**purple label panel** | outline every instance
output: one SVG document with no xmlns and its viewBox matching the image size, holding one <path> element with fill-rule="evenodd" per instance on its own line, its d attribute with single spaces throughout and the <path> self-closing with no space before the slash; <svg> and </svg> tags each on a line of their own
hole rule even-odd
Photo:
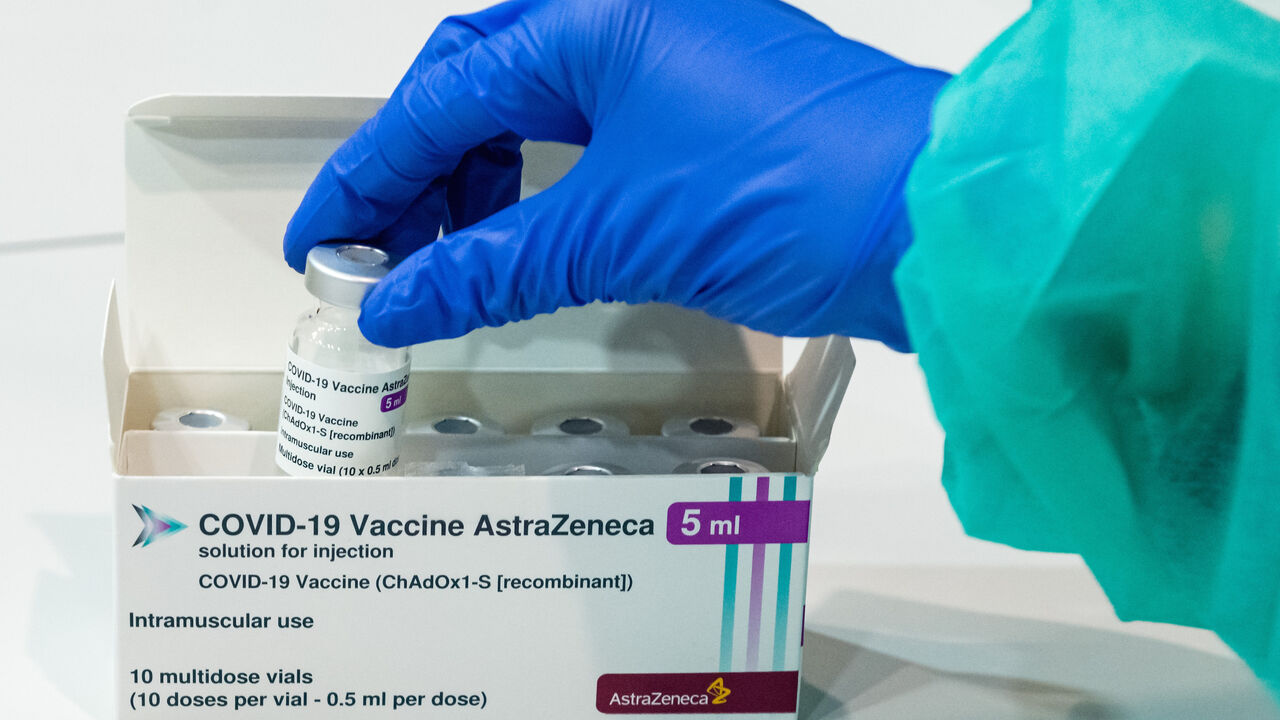
<svg viewBox="0 0 1280 720">
<path fill-rule="evenodd" d="M 381 411 L 385 413 L 399 408 L 405 403 L 407 396 L 407 387 L 396 392 L 383 397 L 381 403 Z"/>
<path fill-rule="evenodd" d="M 667 521 L 667 539 L 672 544 L 724 544 L 806 543 L 809 523 L 809 501 L 751 501 L 745 502 L 682 502 L 669 505 Z"/>
<path fill-rule="evenodd" d="M 774 671 L 767 672 L 655 673 L 605 674 L 597 679 L 596 711 L 605 714 L 691 714 L 796 713 L 799 688 L 799 671 Z"/>
</svg>

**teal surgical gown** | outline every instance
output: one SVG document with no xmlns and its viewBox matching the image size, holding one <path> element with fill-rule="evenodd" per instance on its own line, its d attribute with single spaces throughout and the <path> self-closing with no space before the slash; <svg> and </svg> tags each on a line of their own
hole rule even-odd
<svg viewBox="0 0 1280 720">
<path fill-rule="evenodd" d="M 917 240 L 894 276 L 938 416 L 946 431 L 944 484 L 967 532 L 1026 549 L 1080 553 L 1123 618 L 1162 621 L 1214 629 L 1275 690 L 1280 689 L 1280 22 L 1232 0 L 1052 0 L 1037 5 L 946 87 L 936 103 L 932 137 L 908 180 L 908 202 Z"/>
</svg>

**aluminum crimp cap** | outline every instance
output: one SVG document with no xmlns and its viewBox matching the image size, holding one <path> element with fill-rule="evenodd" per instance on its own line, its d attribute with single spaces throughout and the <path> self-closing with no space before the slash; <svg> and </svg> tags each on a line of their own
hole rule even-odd
<svg viewBox="0 0 1280 720">
<path fill-rule="evenodd" d="M 307 290 L 318 299 L 339 307 L 359 308 L 366 293 L 379 281 L 388 274 L 395 264 L 390 255 L 378 248 L 355 243 L 338 241 L 322 243 L 314 247 L 308 252 L 304 276 L 304 284 Z"/>
</svg>

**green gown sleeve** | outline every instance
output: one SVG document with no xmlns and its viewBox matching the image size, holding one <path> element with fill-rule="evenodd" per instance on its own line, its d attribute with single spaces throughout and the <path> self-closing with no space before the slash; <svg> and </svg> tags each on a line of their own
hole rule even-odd
<svg viewBox="0 0 1280 720">
<path fill-rule="evenodd" d="M 1212 628 L 1276 691 L 1280 688 L 1280 23 L 1233 0 L 1053 0 L 1039 3 L 944 89 L 936 104 L 932 137 L 908 181 L 908 202 L 916 240 L 894 276 L 946 438 L 943 484 L 969 534 L 1028 549 L 1080 553 L 1122 617 Z"/>
</svg>

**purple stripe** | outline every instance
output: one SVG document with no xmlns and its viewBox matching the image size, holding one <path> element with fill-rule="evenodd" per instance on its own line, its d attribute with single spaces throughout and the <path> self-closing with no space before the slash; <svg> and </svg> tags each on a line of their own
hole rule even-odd
<svg viewBox="0 0 1280 720">
<path fill-rule="evenodd" d="M 746 655 L 747 671 L 754 671 L 758 669 L 758 663 L 761 617 L 762 612 L 765 544 L 759 543 L 753 545 L 751 580 L 749 603 L 748 631 Z M 757 481 L 756 502 L 768 502 L 769 488 L 769 476 L 760 476 Z"/>
</svg>

